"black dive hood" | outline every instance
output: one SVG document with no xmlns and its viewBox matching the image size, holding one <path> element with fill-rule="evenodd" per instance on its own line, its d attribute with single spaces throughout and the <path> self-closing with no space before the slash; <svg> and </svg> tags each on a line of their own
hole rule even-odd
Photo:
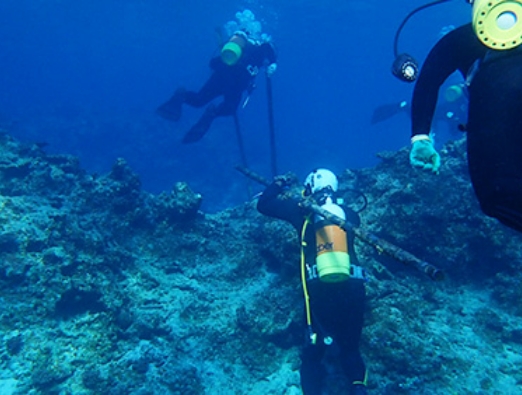
<svg viewBox="0 0 522 395">
<path fill-rule="evenodd" d="M 410 18 L 418 12 L 424 9 L 453 0 L 438 0 L 426 4 L 416 8 L 407 15 L 402 22 L 396 32 L 394 40 L 394 55 L 395 59 L 392 65 L 392 74 L 402 81 L 407 82 L 414 82 L 417 78 L 419 71 L 418 62 L 410 55 L 406 53 L 399 53 L 398 48 L 398 42 L 402 30 Z M 472 4 L 474 0 L 465 0 L 467 4 Z"/>
</svg>

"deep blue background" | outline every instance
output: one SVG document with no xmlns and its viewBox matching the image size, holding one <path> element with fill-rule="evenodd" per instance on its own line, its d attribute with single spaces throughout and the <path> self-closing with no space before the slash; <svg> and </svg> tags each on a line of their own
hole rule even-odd
<svg viewBox="0 0 522 395">
<path fill-rule="evenodd" d="M 219 50 L 215 28 L 234 18 L 235 11 L 250 8 L 264 24 L 264 31 L 272 35 L 279 54 L 279 68 L 273 79 L 274 103 L 279 172 L 293 171 L 303 178 L 313 167 L 324 166 L 339 172 L 346 168 L 366 167 L 376 164 L 375 153 L 386 150 L 395 150 L 409 144 L 409 119 L 404 113 L 377 125 L 370 124 L 371 113 L 378 105 L 410 98 L 413 85 L 402 83 L 390 74 L 394 33 L 405 15 L 425 1 L 383 0 L 337 1 L 268 1 L 80 0 L 1 0 L 0 8 L 0 125 L 22 141 L 49 142 L 47 152 L 72 154 L 80 157 L 82 165 L 90 172 L 107 172 L 117 157 L 123 157 L 140 176 L 145 189 L 155 193 L 170 189 L 176 181 L 187 181 L 194 190 L 203 194 L 205 211 L 213 211 L 246 200 L 245 179 L 233 169 L 240 159 L 232 118 L 218 119 L 205 139 L 198 144 L 186 146 L 180 143 L 181 136 L 199 117 L 201 111 L 187 108 L 180 123 L 171 123 L 157 117 L 153 110 L 169 97 L 179 84 L 197 90 L 209 75 L 208 60 Z M 438 38 L 442 27 L 452 24 L 457 26 L 470 20 L 471 9 L 461 0 L 456 0 L 421 12 L 413 17 L 403 32 L 399 50 L 409 52 L 421 61 Z M 271 176 L 268 136 L 267 107 L 264 76 L 259 76 L 258 87 L 246 108 L 239 113 L 250 167 L 265 176 Z"/>
</svg>

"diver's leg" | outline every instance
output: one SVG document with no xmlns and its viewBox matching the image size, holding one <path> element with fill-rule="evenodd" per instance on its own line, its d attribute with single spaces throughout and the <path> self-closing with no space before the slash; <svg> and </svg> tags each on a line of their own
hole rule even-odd
<svg viewBox="0 0 522 395">
<path fill-rule="evenodd" d="M 202 107 L 221 95 L 223 90 L 223 83 L 222 79 L 218 73 L 213 73 L 198 92 L 188 91 L 183 88 L 179 88 L 169 100 L 158 107 L 157 114 L 168 120 L 178 121 L 181 117 L 183 104 L 198 108 Z"/>
<path fill-rule="evenodd" d="M 338 315 L 338 320 L 334 337 L 334 341 L 337 339 L 340 349 L 340 362 L 343 370 L 352 385 L 350 394 L 366 394 L 366 367 L 359 349 L 364 320 L 365 300 L 365 289 L 362 280 L 356 279 L 350 279 L 342 298 L 337 299 L 342 303 L 338 307 L 343 313 Z"/>
<path fill-rule="evenodd" d="M 203 114 L 196 124 L 194 124 L 191 128 L 185 135 L 182 141 L 184 144 L 197 142 L 206 134 L 217 115 L 217 108 L 214 104 L 210 104 L 205 110 Z"/>
<path fill-rule="evenodd" d="M 320 344 L 315 345 L 306 345 L 303 349 L 301 353 L 300 381 L 302 390 L 304 395 L 321 395 L 323 384 L 326 374 L 326 370 L 322 362 L 322 359 L 324 351 L 324 345 Z"/>
<path fill-rule="evenodd" d="M 185 95 L 184 101 L 187 105 L 198 108 L 202 107 L 209 103 L 213 100 L 219 96 L 223 95 L 223 77 L 218 73 L 213 73 L 210 77 L 198 92 L 187 91 Z"/>
<path fill-rule="evenodd" d="M 347 350 L 342 350 L 340 356 L 343 369 L 351 384 L 350 393 L 360 395 L 366 394 L 366 368 L 358 347 L 357 349 Z"/>
<path fill-rule="evenodd" d="M 236 112 L 242 98 L 242 91 L 238 90 L 239 91 L 229 91 L 224 94 L 224 99 L 217 107 L 217 116 L 233 116 Z"/>
<path fill-rule="evenodd" d="M 166 102 L 160 105 L 156 110 L 157 114 L 164 118 L 168 120 L 174 121 L 178 121 L 181 117 L 182 113 L 182 105 L 185 99 L 186 92 L 184 88 L 178 88 L 173 96 Z"/>
<path fill-rule="evenodd" d="M 217 117 L 234 115 L 237 107 L 241 99 L 241 91 L 237 92 L 227 92 L 224 96 L 224 100 L 218 105 L 210 104 L 206 109 L 203 115 L 198 121 L 186 134 L 183 139 L 183 143 L 191 143 L 199 141 L 209 130 L 215 118 Z"/>
</svg>

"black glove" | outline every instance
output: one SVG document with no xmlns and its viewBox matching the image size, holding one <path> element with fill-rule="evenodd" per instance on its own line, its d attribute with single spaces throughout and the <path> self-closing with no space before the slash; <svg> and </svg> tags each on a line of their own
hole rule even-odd
<svg viewBox="0 0 522 395">
<path fill-rule="evenodd" d="M 282 188 L 291 186 L 292 185 L 296 182 L 297 178 L 294 174 L 290 173 L 288 173 L 284 175 L 279 175 L 275 177 L 273 182 L 277 185 Z"/>
</svg>

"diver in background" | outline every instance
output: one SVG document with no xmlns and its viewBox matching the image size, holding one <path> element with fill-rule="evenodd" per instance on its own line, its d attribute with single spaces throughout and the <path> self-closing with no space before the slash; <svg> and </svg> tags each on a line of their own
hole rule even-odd
<svg viewBox="0 0 522 395">
<path fill-rule="evenodd" d="M 444 100 L 437 105 L 437 110 L 434 116 L 434 120 L 438 123 L 446 124 L 448 130 L 454 137 L 458 131 L 462 132 L 466 121 L 467 103 L 465 92 L 466 87 L 462 84 L 455 84 L 448 87 L 445 91 L 444 96 Z M 384 104 L 375 108 L 374 112 L 372 113 L 371 124 L 376 124 L 387 120 L 398 114 L 403 113 L 411 116 L 411 105 L 408 101 L 404 101 Z"/>
<path fill-rule="evenodd" d="M 518 231 L 522 231 L 522 49 L 522 20 L 516 16 L 522 5 L 521 1 L 497 1 L 493 3 L 484 0 L 466 1 L 473 4 L 473 22 L 460 27 L 443 36 L 431 50 L 422 68 L 414 89 L 412 104 L 412 129 L 410 162 L 413 166 L 438 173 L 440 165 L 440 158 L 429 136 L 440 86 L 457 69 L 465 78 L 468 91 L 467 151 L 469 172 L 475 193 L 485 214 Z"/>
<path fill-rule="evenodd" d="M 458 131 L 462 132 L 467 114 L 467 91 L 464 83 L 455 83 L 446 87 L 442 100 L 437 103 L 437 108 L 433 118 L 437 124 L 441 123 L 445 124 L 452 136 L 456 135 Z M 371 125 L 376 124 L 387 120 L 400 113 L 411 115 L 411 102 L 404 100 L 400 102 L 382 104 L 375 108 L 371 118 Z M 394 50 L 399 58 L 397 45 L 398 37 L 407 20 L 417 12 L 430 6 L 437 5 L 434 3 L 430 3 L 419 7 L 409 14 L 399 29 L 396 37 Z M 439 40 L 444 36 L 455 29 L 455 25 L 446 25 L 441 28 L 438 35 Z M 406 78 L 403 76 L 398 76 L 402 81 L 413 82 L 415 77 Z M 406 59 L 412 59 L 409 55 Z M 396 70 L 392 71 L 396 74 Z"/>
<path fill-rule="evenodd" d="M 278 176 L 265 190 L 260 197 L 257 206 L 259 212 L 265 215 L 287 221 L 294 226 L 300 236 L 301 242 L 301 270 L 308 328 L 307 336 L 308 340 L 302 349 L 300 375 L 302 391 L 304 395 L 320 395 L 327 375 L 324 359 L 330 357 L 338 361 L 351 385 L 350 395 L 366 395 L 366 369 L 359 350 L 359 345 L 362 333 L 366 294 L 365 289 L 365 272 L 358 264 L 353 244 L 354 236 L 353 232 L 346 232 L 339 227 L 328 222 L 323 217 L 309 215 L 299 204 L 299 199 L 283 196 L 293 180 L 285 176 Z M 304 195 L 313 197 L 316 203 L 326 210 L 358 226 L 360 222 L 359 216 L 352 210 L 339 206 L 335 197 L 338 186 L 338 179 L 330 170 L 318 169 L 309 174 L 304 183 L 305 188 Z"/>
<path fill-rule="evenodd" d="M 275 51 L 270 36 L 261 33 L 261 25 L 249 9 L 235 14 L 239 22 L 230 21 L 225 25 L 225 29 L 230 38 L 221 49 L 221 54 L 211 59 L 209 65 L 212 70 L 211 76 L 198 92 L 190 91 L 182 87 L 176 90 L 172 98 L 158 108 L 157 113 L 164 118 L 173 121 L 178 121 L 181 116 L 183 103 L 198 108 L 209 104 L 200 119 L 184 136 L 183 143 L 191 143 L 199 141 L 206 133 L 216 117 L 235 115 L 237 109 L 240 103 L 244 92 L 251 93 L 254 87 L 254 80 L 261 67 L 266 66 L 267 77 L 272 77 L 277 68 Z M 211 102 L 219 96 L 223 96 L 223 101 L 216 105 Z"/>
</svg>

